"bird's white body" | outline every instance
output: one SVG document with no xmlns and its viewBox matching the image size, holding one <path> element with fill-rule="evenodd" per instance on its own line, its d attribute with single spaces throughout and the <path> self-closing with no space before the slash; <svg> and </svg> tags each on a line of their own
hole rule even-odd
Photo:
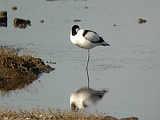
<svg viewBox="0 0 160 120">
<path fill-rule="evenodd" d="M 102 98 L 107 91 L 105 90 L 103 90 L 99 91 L 88 88 L 83 88 L 81 89 L 76 92 L 71 94 L 70 99 L 70 106 L 71 108 L 73 103 L 78 109 L 84 109 L 85 107 L 89 107 L 94 104 L 101 99 L 102 99 Z"/>
<path fill-rule="evenodd" d="M 103 40 L 104 39 L 95 32 L 90 30 L 86 30 L 77 28 L 76 29 L 72 29 L 70 36 L 70 39 L 72 43 L 82 48 L 86 49 L 90 49 L 94 47 L 99 45 L 106 46 L 108 45 L 109 47 L 109 44 Z M 76 34 L 73 34 L 73 30 L 75 30 Z"/>
<path fill-rule="evenodd" d="M 84 31 L 82 28 L 81 30 L 79 30 L 77 34 L 74 36 L 73 37 L 71 33 L 70 38 L 70 39 L 72 43 L 82 48 L 86 49 L 90 49 L 96 46 L 97 46 L 97 45 L 91 42 L 82 36 L 82 35 Z"/>
</svg>

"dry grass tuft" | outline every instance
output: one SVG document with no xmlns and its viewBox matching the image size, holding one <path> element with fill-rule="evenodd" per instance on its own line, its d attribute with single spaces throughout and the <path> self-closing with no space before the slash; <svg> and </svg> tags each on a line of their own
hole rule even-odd
<svg viewBox="0 0 160 120">
<path fill-rule="evenodd" d="M 77 112 L 73 112 L 69 110 L 65 110 L 55 109 L 48 108 L 48 110 L 43 109 L 39 108 L 35 108 L 29 111 L 21 109 L 22 108 L 17 109 L 13 108 L 2 108 L 4 109 L 0 109 L 0 119 L 3 120 L 25 120 L 23 119 L 32 120 L 118 120 L 117 118 L 110 116 L 105 116 L 105 114 L 96 112 L 97 115 L 90 113 L 87 114 L 82 111 Z M 129 118 L 123 118 L 119 120 L 138 120 L 138 118 L 136 117 L 131 117 Z"/>
<path fill-rule="evenodd" d="M 96 116 L 92 114 L 88 114 L 88 115 L 83 112 L 72 112 L 68 110 L 52 109 L 48 108 L 48 110 L 41 109 L 39 108 L 35 108 L 29 111 L 24 110 L 19 108 L 20 109 L 6 108 L 5 109 L 1 109 L 0 112 L 0 118 L 2 119 L 6 119 L 10 120 L 11 119 L 18 120 L 22 120 L 26 119 L 31 120 L 46 120 L 50 119 L 55 120 L 106 120 L 104 115 L 101 113 L 100 113 Z"/>
</svg>

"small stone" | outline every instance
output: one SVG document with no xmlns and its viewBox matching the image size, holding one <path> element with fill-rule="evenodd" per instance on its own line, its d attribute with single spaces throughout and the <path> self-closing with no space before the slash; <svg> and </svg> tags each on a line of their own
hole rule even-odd
<svg viewBox="0 0 160 120">
<path fill-rule="evenodd" d="M 17 8 L 18 7 L 14 6 L 13 5 L 12 10 L 17 10 Z"/>
<path fill-rule="evenodd" d="M 14 18 L 14 22 L 13 20 L 14 24 L 14 26 L 17 27 L 22 28 L 26 28 L 28 24 L 30 27 L 31 25 L 31 21 L 30 20 L 26 20 L 19 18 Z"/>
<path fill-rule="evenodd" d="M 80 22 L 82 21 L 78 19 L 76 19 L 72 21 L 76 22 Z"/>
<path fill-rule="evenodd" d="M 140 18 L 139 17 L 138 22 L 140 24 L 148 22 L 147 21 L 147 20 Z"/>
<path fill-rule="evenodd" d="M 111 116 L 107 116 L 103 119 L 106 120 L 119 120 L 116 118 Z"/>
<path fill-rule="evenodd" d="M 44 23 L 44 20 L 40 20 L 41 23 Z"/>
<path fill-rule="evenodd" d="M 56 62 L 49 62 L 52 64 L 56 64 Z"/>
</svg>

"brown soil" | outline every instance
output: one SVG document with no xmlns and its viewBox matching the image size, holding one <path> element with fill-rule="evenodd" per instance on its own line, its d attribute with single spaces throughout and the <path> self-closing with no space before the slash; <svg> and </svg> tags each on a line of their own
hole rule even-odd
<svg viewBox="0 0 160 120">
<path fill-rule="evenodd" d="M 18 56 L 18 54 L 20 50 L 19 48 L 17 49 L 12 49 L 3 46 L 3 47 L 0 48 L 0 91 L 2 95 L 4 95 L 11 90 L 21 89 L 22 88 L 29 85 L 30 84 L 39 77 L 40 74 L 44 72 L 48 73 L 53 70 L 55 69 L 49 66 L 50 65 L 45 65 L 41 58 L 35 58 L 29 55 L 26 55 Z"/>
</svg>

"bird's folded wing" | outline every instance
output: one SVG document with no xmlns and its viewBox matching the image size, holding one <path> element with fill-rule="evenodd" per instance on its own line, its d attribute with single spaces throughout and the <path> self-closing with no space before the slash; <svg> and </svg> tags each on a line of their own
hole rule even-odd
<svg viewBox="0 0 160 120">
<path fill-rule="evenodd" d="M 96 32 L 89 30 L 84 30 L 83 35 L 84 38 L 94 43 L 98 43 L 100 41 L 100 37 Z"/>
</svg>

